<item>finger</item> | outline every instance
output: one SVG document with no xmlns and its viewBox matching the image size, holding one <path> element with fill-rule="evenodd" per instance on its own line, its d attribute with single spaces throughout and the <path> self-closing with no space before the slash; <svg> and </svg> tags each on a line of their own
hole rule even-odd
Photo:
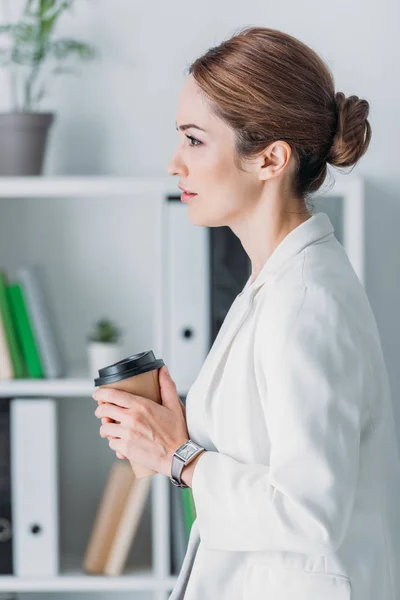
<svg viewBox="0 0 400 600">
<path fill-rule="evenodd" d="M 116 405 L 122 408 L 131 408 L 136 398 L 140 398 L 140 397 L 121 390 L 116 389 L 112 388 L 107 388 L 99 387 L 96 393 L 99 402 L 101 401 L 112 404 Z"/>
<path fill-rule="evenodd" d="M 100 437 L 112 437 L 120 439 L 125 439 L 128 433 L 129 432 L 118 424 L 109 423 L 101 426 L 100 429 Z"/>
<path fill-rule="evenodd" d="M 126 456 L 123 453 L 125 449 L 125 443 L 123 440 L 116 438 L 111 438 L 109 441 L 109 447 L 115 451 L 120 453 L 122 456 Z"/>
<path fill-rule="evenodd" d="M 109 403 L 104 403 L 103 405 L 98 407 L 95 412 L 97 417 L 107 417 L 112 420 L 126 425 L 128 424 L 127 415 L 127 409 L 122 408 Z"/>
<path fill-rule="evenodd" d="M 109 422 L 113 422 L 113 420 L 107 417 L 102 417 L 101 420 L 102 424 L 109 423 Z M 106 403 L 103 401 L 98 401 L 99 406 Z"/>
<path fill-rule="evenodd" d="M 116 454 L 118 458 L 122 459 L 126 459 L 127 457 L 121 453 L 117 451 Z M 107 436 L 109 441 L 111 438 L 112 440 L 112 436 Z"/>
</svg>

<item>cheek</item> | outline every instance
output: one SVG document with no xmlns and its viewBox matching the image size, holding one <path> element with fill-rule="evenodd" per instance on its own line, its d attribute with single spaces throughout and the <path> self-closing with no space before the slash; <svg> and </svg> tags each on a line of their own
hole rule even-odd
<svg viewBox="0 0 400 600">
<path fill-rule="evenodd" d="M 195 225 L 204 226 L 227 226 L 243 207 L 243 202 L 246 196 L 247 177 L 239 171 L 234 163 L 234 158 L 232 153 L 215 148 L 211 150 L 207 148 L 192 157 L 192 163 L 189 169 L 189 178 L 200 195 L 189 202 L 188 209 L 188 216 Z"/>
<path fill-rule="evenodd" d="M 217 153 L 212 153 L 210 157 L 209 153 L 207 158 L 201 166 L 201 171 L 199 179 L 195 178 L 199 183 L 199 192 L 202 198 L 210 206 L 220 206 L 221 208 L 226 204 L 228 199 L 232 197 L 235 191 L 236 169 L 232 163 L 232 157 L 225 158 Z"/>
</svg>

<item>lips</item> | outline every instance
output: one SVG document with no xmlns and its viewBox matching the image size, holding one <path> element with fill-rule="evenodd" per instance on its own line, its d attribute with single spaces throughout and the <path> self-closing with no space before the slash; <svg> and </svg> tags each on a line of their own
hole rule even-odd
<svg viewBox="0 0 400 600">
<path fill-rule="evenodd" d="M 182 190 L 185 193 L 189 195 L 195 195 L 197 194 L 187 189 L 180 185 L 178 185 L 178 188 Z"/>
</svg>

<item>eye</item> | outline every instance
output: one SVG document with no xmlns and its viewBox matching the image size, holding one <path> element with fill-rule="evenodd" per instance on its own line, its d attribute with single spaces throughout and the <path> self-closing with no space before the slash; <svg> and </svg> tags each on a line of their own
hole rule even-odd
<svg viewBox="0 0 400 600">
<path fill-rule="evenodd" d="M 198 146 L 202 144 L 202 142 L 201 142 L 192 136 L 189 135 L 185 135 L 192 143 L 189 144 L 190 147 L 193 147 Z M 195 142 L 197 143 L 194 143 Z"/>
</svg>

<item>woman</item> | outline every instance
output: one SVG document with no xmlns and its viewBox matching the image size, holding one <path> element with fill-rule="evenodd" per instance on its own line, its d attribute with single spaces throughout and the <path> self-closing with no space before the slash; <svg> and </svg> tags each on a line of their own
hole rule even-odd
<svg viewBox="0 0 400 600">
<path fill-rule="evenodd" d="M 399 525 L 398 500 L 400 493 L 399 462 L 388 381 L 377 327 L 368 299 L 325 213 L 312 214 L 307 205 L 308 196 L 324 183 L 328 163 L 338 167 L 354 166 L 367 150 L 371 136 L 367 101 L 335 91 L 331 73 L 315 52 L 288 34 L 256 26 L 241 31 L 193 62 L 179 98 L 177 121 L 180 142 L 167 171 L 179 177 L 180 188 L 197 195 L 186 196 L 189 220 L 196 226 L 229 226 L 240 240 L 251 261 L 252 273 L 242 292 L 236 297 L 186 401 L 186 416 L 173 382 L 164 369 L 160 372 L 163 406 L 159 406 L 144 398 L 110 390 L 98 390 L 94 397 L 102 403 L 95 412 L 103 421 L 101 435 L 109 437 L 111 447 L 123 456 L 170 476 L 173 451 L 190 438 L 206 449 L 182 470 L 181 480 L 192 489 L 197 516 L 191 531 L 187 552 L 171 600 L 398 600 L 399 551 L 394 527 Z"/>
</svg>

